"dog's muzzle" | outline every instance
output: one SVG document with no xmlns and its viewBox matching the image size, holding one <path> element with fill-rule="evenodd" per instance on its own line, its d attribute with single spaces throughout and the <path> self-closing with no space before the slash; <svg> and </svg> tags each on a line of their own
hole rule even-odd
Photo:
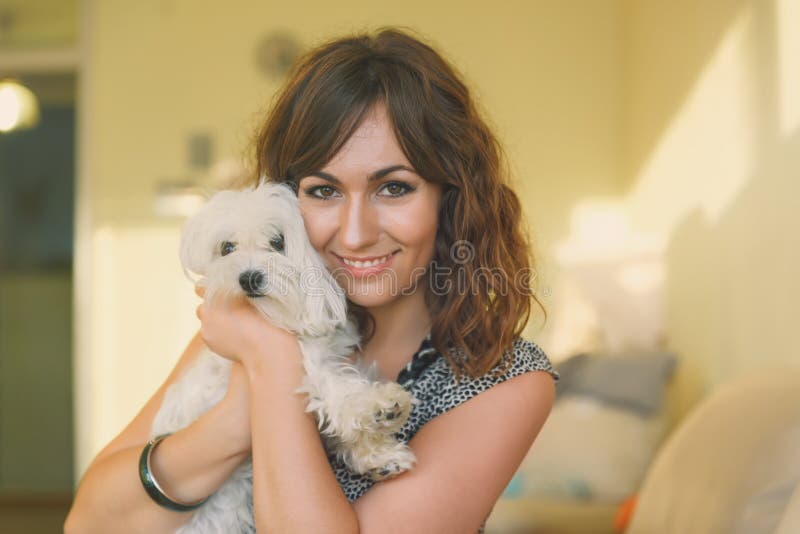
<svg viewBox="0 0 800 534">
<path fill-rule="evenodd" d="M 239 283 L 242 288 L 248 297 L 258 297 L 264 295 L 265 276 L 263 272 L 259 270 L 247 270 L 249 271 L 242 272 L 239 277 Z"/>
</svg>

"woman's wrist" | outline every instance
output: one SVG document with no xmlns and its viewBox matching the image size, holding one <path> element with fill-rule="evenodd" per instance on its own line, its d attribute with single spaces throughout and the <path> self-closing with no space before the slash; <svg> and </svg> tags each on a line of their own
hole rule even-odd
<svg viewBox="0 0 800 534">
<path fill-rule="evenodd" d="M 240 464 L 239 457 L 230 450 L 222 449 L 218 441 L 208 441 L 193 432 L 201 430 L 196 427 L 177 432 L 162 441 L 150 455 L 150 473 L 159 483 L 161 490 L 179 502 L 190 503 L 199 501 L 214 493 Z M 199 419 L 195 424 L 201 423 Z"/>
<path fill-rule="evenodd" d="M 230 460 L 240 463 L 247 459 L 251 452 L 251 437 L 249 427 L 249 418 L 246 422 L 240 418 L 249 417 L 249 413 L 243 415 L 239 407 L 229 405 L 224 399 L 202 417 L 207 421 L 203 421 L 215 432 L 216 441 L 214 445 L 223 460 Z"/>
<path fill-rule="evenodd" d="M 179 501 L 171 496 L 167 493 L 154 475 L 152 468 L 152 455 L 154 451 L 162 441 L 172 434 L 163 434 L 150 440 L 143 449 L 139 461 L 139 470 L 140 480 L 145 490 L 154 502 L 163 507 L 172 511 L 181 512 L 190 512 L 200 507 L 208 500 L 208 496 L 196 501 L 189 503 Z"/>
<path fill-rule="evenodd" d="M 247 348 L 240 356 L 239 360 L 247 371 L 248 376 L 267 372 L 275 366 L 292 365 L 296 362 L 302 362 L 302 355 L 296 335 L 292 333 L 272 326 L 268 332 L 254 338 Z M 276 370 L 280 373 L 280 367 Z"/>
</svg>

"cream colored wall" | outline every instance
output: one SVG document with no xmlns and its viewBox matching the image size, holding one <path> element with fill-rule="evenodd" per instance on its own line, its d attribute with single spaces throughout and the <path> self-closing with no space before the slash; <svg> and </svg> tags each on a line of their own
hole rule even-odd
<svg viewBox="0 0 800 534">
<path fill-rule="evenodd" d="M 392 24 L 413 27 L 441 47 L 466 74 L 505 141 L 518 175 L 524 180 L 533 216 L 541 219 L 542 234 L 564 233 L 566 220 L 556 207 L 583 195 L 617 192 L 619 149 L 616 137 L 620 109 L 619 14 L 616 2 L 505 2 L 490 10 L 478 2 L 427 2 L 414 0 L 393 8 L 373 2 L 350 0 L 342 3 L 260 2 L 249 0 L 205 4 L 199 9 L 196 2 L 148 0 L 131 6 L 118 2 L 93 2 L 89 82 L 94 93 L 90 119 L 96 132 L 92 159 L 98 222 L 151 223 L 151 189 L 160 178 L 181 176 L 186 170 L 184 139 L 195 130 L 210 129 L 217 136 L 220 154 L 238 155 L 260 117 L 259 112 L 278 85 L 256 73 L 253 60 L 254 46 L 261 35 L 275 28 L 289 28 L 307 46 L 343 32 Z"/>
<path fill-rule="evenodd" d="M 735 374 L 780 361 L 800 362 L 796 340 L 796 304 L 800 299 L 800 246 L 796 232 L 800 217 L 800 0 L 642 2 L 631 0 L 625 3 L 625 52 L 624 63 L 626 99 L 624 137 L 626 198 L 637 228 L 657 233 L 667 242 L 667 304 L 669 344 L 683 357 L 675 385 L 674 419 L 680 417 L 706 392 Z"/>
<path fill-rule="evenodd" d="M 81 473 L 98 449 L 116 434 L 157 387 L 196 328 L 192 287 L 180 274 L 177 256 L 178 222 L 157 218 L 151 207 L 157 181 L 185 176 L 185 137 L 198 129 L 215 135 L 218 159 L 240 155 L 276 83 L 262 78 L 253 67 L 253 49 L 259 37 L 271 29 L 289 28 L 306 46 L 342 32 L 391 24 L 411 26 L 430 38 L 463 70 L 506 144 L 522 197 L 542 253 L 543 286 L 556 276 L 549 250 L 568 231 L 567 207 L 585 195 L 616 195 L 621 189 L 620 173 L 621 51 L 621 2 L 522 1 L 497 3 L 408 1 L 393 5 L 370 1 L 304 2 L 145 0 L 134 2 L 87 0 L 84 13 L 79 206 L 76 295 L 76 361 L 77 473 Z"/>
<path fill-rule="evenodd" d="M 20 49 L 31 50 L 53 47 L 72 46 L 78 41 L 78 26 L 79 0 L 37 0 L 33 2 L 29 0 L 3 0 L 0 10 L 10 15 L 10 23 L 4 26 L 2 33 L 2 47 L 4 52 Z"/>
</svg>

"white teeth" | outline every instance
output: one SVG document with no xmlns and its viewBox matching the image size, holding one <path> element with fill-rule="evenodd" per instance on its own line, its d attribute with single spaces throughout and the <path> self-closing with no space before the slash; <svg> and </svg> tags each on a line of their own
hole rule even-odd
<svg viewBox="0 0 800 534">
<path fill-rule="evenodd" d="M 365 268 L 375 266 L 383 263 L 388 260 L 390 255 L 388 255 L 374 260 L 363 262 L 365 261 L 355 261 L 342 258 L 343 262 L 347 265 L 352 266 L 358 268 Z"/>
</svg>

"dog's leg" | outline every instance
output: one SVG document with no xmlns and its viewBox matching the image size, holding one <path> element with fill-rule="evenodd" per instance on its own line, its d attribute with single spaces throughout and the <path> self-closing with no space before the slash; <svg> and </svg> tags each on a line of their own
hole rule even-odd
<svg viewBox="0 0 800 534">
<path fill-rule="evenodd" d="M 361 440 L 349 446 L 342 454 L 344 461 L 353 472 L 365 475 L 377 481 L 394 477 L 410 469 L 416 461 L 415 455 L 408 445 L 397 440 L 392 437 L 375 433 L 365 433 Z"/>
<path fill-rule="evenodd" d="M 413 398 L 411 394 L 396 382 L 379 383 L 370 383 L 369 388 L 359 393 L 357 403 L 362 408 L 358 416 L 363 426 L 369 430 L 387 435 L 392 435 L 400 430 L 406 422 L 412 409 Z"/>
<path fill-rule="evenodd" d="M 303 345 L 306 374 L 303 386 L 298 391 L 308 394 L 307 411 L 314 412 L 328 450 L 336 454 L 354 472 L 367 475 L 377 480 L 394 476 L 410 468 L 415 459 L 413 453 L 407 445 L 398 441 L 395 435 L 406 424 L 415 400 L 409 392 L 395 382 L 376 382 L 370 373 L 341 359 L 331 358 L 326 346 L 318 346 L 307 340 Z"/>
<path fill-rule="evenodd" d="M 327 431 L 335 452 L 353 472 L 366 475 L 375 480 L 381 480 L 395 476 L 411 468 L 415 460 L 414 454 L 406 444 L 398 441 L 395 435 L 403 427 L 409 416 L 414 400 L 409 392 L 395 382 L 381 383 L 339 377 L 329 382 L 335 391 L 329 391 L 324 398 L 332 402 L 325 404 L 323 410 L 329 422 Z"/>
</svg>

